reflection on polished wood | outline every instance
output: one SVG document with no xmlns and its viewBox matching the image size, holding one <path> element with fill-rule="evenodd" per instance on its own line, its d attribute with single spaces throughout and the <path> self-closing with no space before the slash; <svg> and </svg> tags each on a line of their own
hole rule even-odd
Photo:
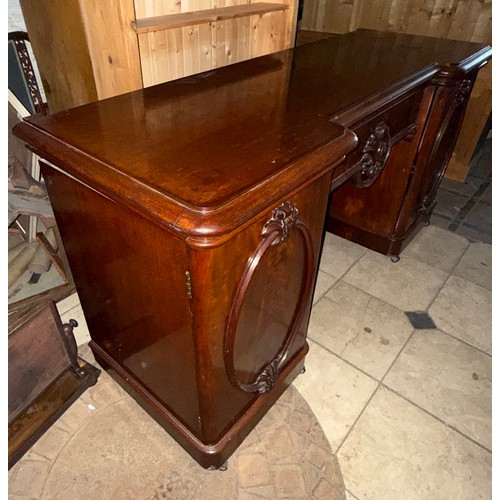
<svg viewBox="0 0 500 500">
<path fill-rule="evenodd" d="M 203 467 L 220 467 L 302 369 L 307 349 L 306 334 L 325 224 L 328 228 L 385 253 L 395 254 L 433 210 L 432 195 L 458 128 L 469 82 L 491 55 L 491 49 L 475 44 L 366 31 L 358 31 L 120 96 L 44 117 L 32 117 L 14 129 L 43 160 L 42 169 L 92 338 L 91 347 L 97 359 Z"/>
</svg>

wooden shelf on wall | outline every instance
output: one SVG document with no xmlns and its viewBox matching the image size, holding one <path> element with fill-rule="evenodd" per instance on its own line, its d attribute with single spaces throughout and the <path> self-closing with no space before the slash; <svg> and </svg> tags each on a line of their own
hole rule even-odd
<svg viewBox="0 0 500 500">
<path fill-rule="evenodd" d="M 137 34 L 159 31 L 225 20 L 255 15 L 260 15 L 271 12 L 283 11 L 289 9 L 289 5 L 280 3 L 257 2 L 253 3 L 217 8 L 153 17 L 138 19 L 132 22 L 132 26 Z"/>
</svg>

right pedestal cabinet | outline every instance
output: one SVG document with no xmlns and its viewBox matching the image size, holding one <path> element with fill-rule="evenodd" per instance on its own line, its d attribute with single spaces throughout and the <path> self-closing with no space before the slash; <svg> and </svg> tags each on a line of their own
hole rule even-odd
<svg viewBox="0 0 500 500">
<path fill-rule="evenodd" d="M 436 202 L 436 193 L 449 161 L 460 130 L 469 97 L 479 69 L 488 62 L 483 52 L 455 63 L 438 65 L 439 71 L 420 86 L 407 91 L 401 85 L 401 95 L 390 100 L 385 108 L 379 108 L 375 116 L 362 122 L 358 120 L 355 106 L 336 115 L 334 121 L 348 127 L 356 133 L 360 142 L 358 149 L 350 155 L 352 163 L 358 163 L 359 173 L 348 182 L 333 191 L 331 199 L 327 227 L 328 231 L 389 256 L 395 261 L 399 260 L 399 254 L 423 224 L 428 223 Z"/>
</svg>

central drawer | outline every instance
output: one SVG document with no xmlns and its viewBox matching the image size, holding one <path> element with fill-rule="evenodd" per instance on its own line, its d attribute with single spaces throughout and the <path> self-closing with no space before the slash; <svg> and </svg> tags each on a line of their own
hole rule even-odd
<svg viewBox="0 0 500 500">
<path fill-rule="evenodd" d="M 366 188 L 373 185 L 384 169 L 389 159 L 392 150 L 401 140 L 411 144 L 418 130 L 418 121 L 424 90 L 420 89 L 406 96 L 395 103 L 374 114 L 367 116 L 348 116 L 349 112 L 345 113 L 345 121 L 342 113 L 334 121 L 347 127 L 355 133 L 358 139 L 358 147 L 348 155 L 341 170 L 337 169 L 332 180 L 332 191 L 342 184 L 348 176 L 357 188 Z M 406 170 L 399 173 L 405 175 Z"/>
<path fill-rule="evenodd" d="M 328 231 L 382 253 L 397 256 L 402 245 L 396 229 L 401 209 L 412 174 L 427 115 L 433 96 L 432 86 L 417 89 L 378 112 L 370 115 L 356 117 L 354 113 L 347 111 L 344 114 L 346 124 L 356 135 L 359 142 L 355 150 L 348 154 L 342 172 L 336 171 L 331 186 L 332 193 L 327 224 Z M 336 120 L 341 124 L 342 115 Z"/>
</svg>

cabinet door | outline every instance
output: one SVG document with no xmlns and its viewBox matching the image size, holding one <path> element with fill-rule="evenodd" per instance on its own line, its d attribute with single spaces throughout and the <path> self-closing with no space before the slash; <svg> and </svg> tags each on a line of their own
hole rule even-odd
<svg viewBox="0 0 500 500">
<path fill-rule="evenodd" d="M 304 189 L 273 204 L 244 229 L 223 244 L 212 248 L 195 247 L 191 251 L 192 306 L 197 344 L 198 366 L 203 367 L 200 384 L 202 388 L 201 407 L 205 409 L 202 415 L 203 442 L 210 443 L 217 442 L 226 429 L 234 424 L 235 416 L 245 414 L 245 421 L 258 412 L 258 400 L 269 401 L 280 393 L 290 372 L 301 362 L 307 351 L 306 335 L 321 245 L 324 221 L 331 177 L 329 172 Z"/>
<path fill-rule="evenodd" d="M 42 170 L 93 344 L 99 348 L 116 370 L 120 369 L 126 378 L 142 388 L 166 409 L 175 413 L 184 426 L 194 433 L 199 429 L 195 374 L 196 370 L 189 303 L 185 285 L 186 251 L 183 241 L 164 228 L 141 217 L 122 204 L 115 202 L 91 188 L 61 173 L 42 162 Z"/>
<path fill-rule="evenodd" d="M 469 74 L 453 86 L 441 86 L 436 88 L 428 119 L 419 148 L 409 189 L 403 204 L 396 231 L 398 235 L 404 234 L 421 221 L 429 219 L 435 205 L 435 199 L 437 191 L 453 151 L 461 126 L 469 97 L 477 72 Z"/>
</svg>

